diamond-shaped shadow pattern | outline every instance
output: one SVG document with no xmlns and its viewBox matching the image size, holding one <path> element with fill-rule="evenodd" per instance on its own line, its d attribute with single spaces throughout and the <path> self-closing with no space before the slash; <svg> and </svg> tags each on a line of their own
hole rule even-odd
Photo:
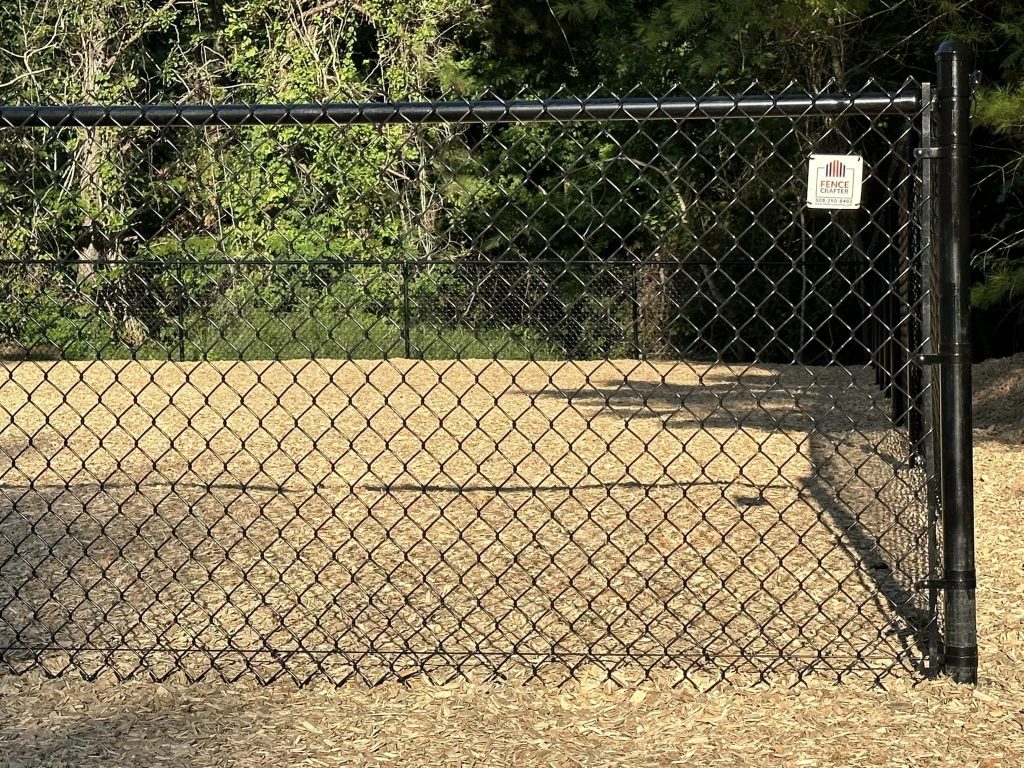
<svg viewBox="0 0 1024 768">
<path fill-rule="evenodd" d="M 566 680 L 592 666 L 619 679 L 659 675 L 695 681 L 778 674 L 915 674 L 935 667 L 936 601 L 920 586 L 937 572 L 934 512 L 929 501 L 927 374 L 915 361 L 928 348 L 928 194 L 912 156 L 927 116 L 916 84 L 895 95 L 724 92 L 504 101 L 234 110 L 200 107 L 0 111 L 0 354 L 0 649 L 6 669 L 134 675 L 380 682 L 411 677 Z M 810 211 L 805 204 L 808 154 L 861 154 L 866 174 L 863 204 L 857 211 Z"/>
</svg>

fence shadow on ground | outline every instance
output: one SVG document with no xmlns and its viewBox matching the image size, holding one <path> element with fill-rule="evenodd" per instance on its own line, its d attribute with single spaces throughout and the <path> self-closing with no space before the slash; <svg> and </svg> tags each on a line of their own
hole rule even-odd
<svg viewBox="0 0 1024 768">
<path fill-rule="evenodd" d="M 787 476 L 780 466 L 780 480 L 810 494 L 816 507 L 826 516 L 823 522 L 836 532 L 836 544 L 850 562 L 850 579 L 871 577 L 871 599 L 879 614 L 890 619 L 877 627 L 880 637 L 895 635 L 903 651 L 924 666 L 933 622 L 919 584 L 931 574 L 927 559 L 928 521 L 925 472 L 912 468 L 906 430 L 894 425 L 886 398 L 870 384 L 871 371 L 838 367 L 843 384 L 818 381 L 814 368 L 787 366 L 733 366 L 740 373 L 727 382 L 714 373 L 715 383 L 690 386 L 630 381 L 628 374 L 574 390 L 544 393 L 590 410 L 617 410 L 625 421 L 650 418 L 692 432 L 712 430 L 753 430 L 764 436 L 781 430 L 788 435 L 798 434 L 796 449 L 808 459 L 808 470 L 797 477 Z M 765 503 L 764 486 L 739 480 L 730 484 L 754 489 L 758 493 L 747 501 L 754 504 Z M 691 483 L 677 478 L 675 485 L 686 488 Z"/>
</svg>

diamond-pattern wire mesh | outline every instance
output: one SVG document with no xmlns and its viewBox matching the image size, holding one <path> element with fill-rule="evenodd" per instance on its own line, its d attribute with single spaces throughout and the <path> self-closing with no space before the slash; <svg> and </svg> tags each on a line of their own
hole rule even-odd
<svg viewBox="0 0 1024 768">
<path fill-rule="evenodd" d="M 911 154 L 926 119 L 920 108 L 851 99 L 826 115 L 827 94 L 749 92 L 728 95 L 729 116 L 671 119 L 634 108 L 644 95 L 578 101 L 575 114 L 516 119 L 510 106 L 421 123 L 438 103 L 370 122 L 300 124 L 283 108 L 271 125 L 219 123 L 216 111 L 193 124 L 84 127 L 65 117 L 50 126 L 3 128 L 0 446 L 0 644 L 7 669 L 132 674 L 381 681 L 411 677 L 564 680 L 592 666 L 609 675 L 713 680 L 739 674 L 866 673 L 874 677 L 935 669 L 936 608 L 922 584 L 937 574 L 928 491 L 927 375 L 915 357 L 927 349 L 926 192 Z M 868 178 L 860 212 L 811 211 L 805 208 L 806 160 L 810 152 L 862 153 Z M 787 95 L 808 102 L 800 111 L 776 109 Z"/>
</svg>

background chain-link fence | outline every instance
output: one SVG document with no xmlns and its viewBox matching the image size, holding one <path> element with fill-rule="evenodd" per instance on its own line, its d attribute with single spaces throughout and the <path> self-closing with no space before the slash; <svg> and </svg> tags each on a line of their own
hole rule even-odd
<svg viewBox="0 0 1024 768">
<path fill-rule="evenodd" d="M 938 549 L 928 367 L 932 206 L 916 149 L 928 143 L 930 97 L 912 82 L 898 93 L 724 94 L 381 105 L 4 108 L 0 169 L 0 648 L 6 668 L 135 674 L 379 681 L 413 676 L 565 679 L 589 665 L 621 675 L 889 674 L 935 670 L 939 662 Z M 813 152 L 863 154 L 866 178 L 862 209 L 844 212 L 806 209 L 807 156 Z"/>
</svg>

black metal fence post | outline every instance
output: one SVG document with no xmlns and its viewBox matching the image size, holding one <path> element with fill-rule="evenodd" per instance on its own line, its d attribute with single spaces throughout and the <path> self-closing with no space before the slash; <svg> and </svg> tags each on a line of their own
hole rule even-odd
<svg viewBox="0 0 1024 768">
<path fill-rule="evenodd" d="M 929 673 L 941 673 L 942 661 L 939 616 L 940 581 L 939 530 L 941 507 L 939 496 L 939 444 L 937 421 L 937 405 L 938 389 L 934 367 L 928 364 L 925 354 L 934 352 L 936 339 L 938 286 L 936 265 L 938 205 L 935 193 L 935 164 L 931 161 L 935 151 L 935 109 L 932 83 L 921 83 L 922 108 L 919 145 L 914 154 L 920 164 L 918 193 L 915 208 L 919 241 L 917 251 L 917 267 L 920 294 L 917 314 L 918 338 L 911 349 L 919 387 L 915 393 L 916 417 L 911 423 L 919 426 L 919 437 L 911 443 L 918 457 L 913 463 L 923 466 L 926 478 L 928 584 L 927 591 L 929 624 L 927 634 Z"/>
<path fill-rule="evenodd" d="M 924 393 L 925 385 L 924 368 L 917 359 L 929 326 L 926 319 L 929 308 L 926 274 L 928 248 L 930 244 L 928 229 L 931 219 L 921 215 L 931 203 L 924 198 L 931 193 L 928 162 L 920 163 L 920 180 L 908 197 L 906 215 L 917 236 L 909 237 L 908 252 L 907 306 L 908 310 L 907 373 L 908 416 L 907 423 L 910 446 L 910 466 L 914 467 L 920 465 L 922 454 L 922 440 L 925 434 L 924 407 Z M 923 113 L 921 117 L 921 132 L 916 147 L 908 143 L 908 162 L 913 163 L 923 147 L 930 146 L 931 96 L 930 83 L 922 85 Z"/>
<path fill-rule="evenodd" d="M 943 665 L 948 675 L 958 682 L 976 683 L 978 662 L 976 620 L 972 445 L 971 364 L 969 329 L 969 192 L 968 188 L 970 80 L 967 51 L 964 44 L 946 41 L 937 49 L 938 140 L 939 154 L 938 195 L 940 226 L 938 336 L 940 465 L 943 536 L 945 644 Z"/>
<path fill-rule="evenodd" d="M 179 292 L 177 314 L 178 336 L 178 362 L 185 361 L 186 316 L 186 291 L 182 263 L 177 264 L 177 277 Z"/>
<path fill-rule="evenodd" d="M 409 283 L 410 279 L 408 262 L 402 262 L 402 291 L 403 317 L 402 334 L 404 349 L 404 355 L 407 359 L 412 357 L 411 342 L 411 319 L 409 289 Z"/>
<path fill-rule="evenodd" d="M 640 262 L 638 258 L 632 259 L 631 282 L 631 331 L 634 359 L 643 359 L 640 340 L 640 309 L 639 286 L 639 278 Z"/>
</svg>

